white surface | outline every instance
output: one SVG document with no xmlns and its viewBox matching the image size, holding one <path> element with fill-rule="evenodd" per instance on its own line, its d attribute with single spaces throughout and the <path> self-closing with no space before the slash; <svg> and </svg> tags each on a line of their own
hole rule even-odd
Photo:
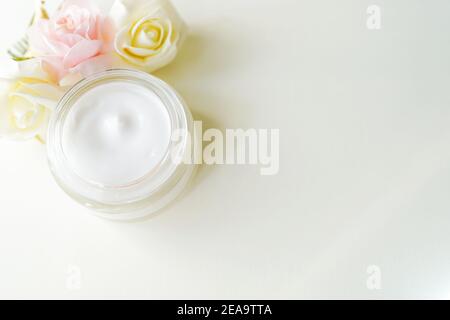
<svg viewBox="0 0 450 320">
<path fill-rule="evenodd" d="M 279 128 L 281 135 L 281 173 L 272 177 L 260 177 L 258 167 L 242 166 L 202 167 L 190 192 L 156 218 L 142 223 L 120 224 L 98 219 L 69 199 L 56 185 L 46 167 L 45 149 L 35 143 L 0 143 L 0 298 L 403 298 L 446 298 L 450 296 L 450 89 L 450 2 L 446 0 L 420 1 L 300 0 L 177 0 L 176 4 L 191 27 L 191 35 L 176 61 L 156 74 L 180 91 L 191 107 L 196 118 L 204 120 L 208 127 L 229 128 Z M 28 14 L 17 9 L 26 7 L 26 0 L 0 4 L 2 41 L 11 40 L 11 25 L 28 21 Z M 371 31 L 366 28 L 367 6 L 376 3 L 382 8 L 382 30 Z M 377 265 L 381 269 L 382 290 L 367 290 L 367 267 Z M 75 271 L 81 271 L 81 289 L 72 291 L 69 284 Z"/>
</svg>

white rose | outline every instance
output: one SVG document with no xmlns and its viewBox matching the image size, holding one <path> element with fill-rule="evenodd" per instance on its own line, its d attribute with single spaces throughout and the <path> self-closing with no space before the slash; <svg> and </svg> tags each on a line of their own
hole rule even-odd
<svg viewBox="0 0 450 320">
<path fill-rule="evenodd" d="M 45 139 L 46 130 L 51 111 L 53 110 L 63 93 L 61 89 L 42 80 L 27 78 L 22 78 L 17 80 L 0 79 L 0 137 L 3 137 L 14 140 L 24 140 L 34 138 Z"/>
<path fill-rule="evenodd" d="M 116 0 L 111 11 L 111 15 L 119 31 L 118 32 L 115 39 L 115 50 L 125 61 L 146 72 L 152 72 L 170 63 L 175 57 L 184 39 L 186 26 L 185 24 L 169 0 Z"/>
</svg>

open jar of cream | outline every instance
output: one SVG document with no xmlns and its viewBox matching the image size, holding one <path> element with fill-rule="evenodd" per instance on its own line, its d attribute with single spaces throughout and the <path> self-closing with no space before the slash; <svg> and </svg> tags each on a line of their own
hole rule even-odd
<svg viewBox="0 0 450 320">
<path fill-rule="evenodd" d="M 168 85 L 159 79 L 139 71 L 119 69 L 96 74 L 76 84 L 61 100 L 50 121 L 48 136 L 48 155 L 51 170 L 56 180 L 63 190 L 79 203 L 94 210 L 101 217 L 120 220 L 136 219 L 141 218 L 157 211 L 176 198 L 186 186 L 194 172 L 194 165 L 175 160 L 185 158 L 190 149 L 193 127 L 193 118 L 180 96 Z M 175 132 L 178 139 L 173 139 Z"/>
</svg>

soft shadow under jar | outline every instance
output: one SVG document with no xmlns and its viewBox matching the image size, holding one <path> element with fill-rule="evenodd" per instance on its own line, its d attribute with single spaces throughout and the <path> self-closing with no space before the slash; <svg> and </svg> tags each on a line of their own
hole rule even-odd
<svg viewBox="0 0 450 320">
<path fill-rule="evenodd" d="M 118 220 L 138 219 L 154 213 L 175 199 L 186 187 L 194 172 L 194 166 L 179 159 L 188 159 L 193 131 L 193 120 L 191 114 L 183 101 L 171 87 L 159 79 L 144 73 L 136 71 L 119 69 L 107 71 L 90 77 L 75 85 L 61 100 L 51 119 L 48 134 L 48 155 L 51 170 L 56 180 L 65 192 L 81 204 L 95 210 L 101 217 Z"/>
</svg>

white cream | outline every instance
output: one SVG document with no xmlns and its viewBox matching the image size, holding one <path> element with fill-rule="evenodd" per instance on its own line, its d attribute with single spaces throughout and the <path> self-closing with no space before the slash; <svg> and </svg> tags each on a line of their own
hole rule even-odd
<svg viewBox="0 0 450 320">
<path fill-rule="evenodd" d="M 62 146 L 64 154 L 68 163 L 75 173 L 86 180 L 108 186 L 123 186 L 139 180 L 155 169 L 164 157 L 170 142 L 171 128 L 169 115 L 163 103 L 155 93 L 143 86 L 123 81 L 102 84 L 86 92 L 78 99 L 70 110 L 65 122 L 62 134 Z"/>
</svg>

